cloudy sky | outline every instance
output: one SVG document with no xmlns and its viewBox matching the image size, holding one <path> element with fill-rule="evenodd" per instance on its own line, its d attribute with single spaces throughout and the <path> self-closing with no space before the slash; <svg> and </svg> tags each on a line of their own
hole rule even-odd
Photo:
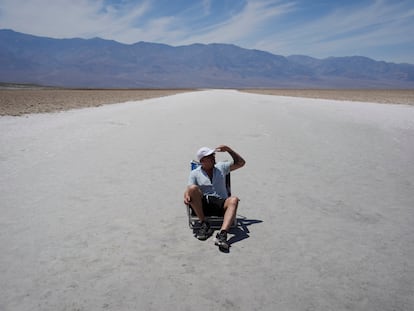
<svg viewBox="0 0 414 311">
<path fill-rule="evenodd" d="M 414 0 L 408 0 L 254 0 L 0 0 L 0 29 L 9 29 L 30 34 L 58 38 L 70 38 L 77 37 L 86 38 L 99 37 L 129 44 L 141 41 L 164 43 L 175 46 L 196 43 L 229 43 L 250 49 L 258 49 L 281 55 L 303 54 L 318 58 L 337 56 L 363 55 L 377 60 L 414 63 Z"/>
</svg>

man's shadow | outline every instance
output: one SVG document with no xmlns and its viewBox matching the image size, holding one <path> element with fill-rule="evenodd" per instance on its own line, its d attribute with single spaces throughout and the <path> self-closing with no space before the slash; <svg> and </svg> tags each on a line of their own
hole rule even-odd
<svg viewBox="0 0 414 311">
<path fill-rule="evenodd" d="M 247 217 L 243 216 L 238 216 L 237 219 L 237 225 L 236 227 L 232 227 L 229 231 L 229 233 L 234 235 L 228 240 L 228 241 L 230 245 L 231 245 L 238 242 L 248 238 L 250 237 L 249 235 L 250 231 L 248 227 L 254 224 L 262 223 L 263 221 L 262 220 L 252 219 L 247 219 Z"/>
<path fill-rule="evenodd" d="M 239 215 L 236 219 L 236 226 L 232 226 L 229 231 L 229 234 L 233 235 L 228 241 L 230 247 L 235 243 L 241 241 L 250 237 L 249 235 L 250 231 L 248 227 L 254 224 L 262 223 L 262 220 L 253 219 L 249 219 L 244 216 Z M 214 220 L 210 219 L 211 228 L 216 230 L 221 228 L 222 220 Z M 196 223 L 196 224 L 193 228 L 193 234 L 196 238 L 197 233 L 200 228 L 200 223 Z M 230 249 L 223 252 L 229 253 Z"/>
</svg>

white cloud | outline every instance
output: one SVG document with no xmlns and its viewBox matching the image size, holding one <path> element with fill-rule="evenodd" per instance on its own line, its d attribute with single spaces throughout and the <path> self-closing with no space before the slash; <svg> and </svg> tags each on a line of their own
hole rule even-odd
<svg viewBox="0 0 414 311">
<path fill-rule="evenodd" d="M 59 0 L 55 1 L 41 0 L 36 2 L 32 1 L 17 1 L 3 0 L 0 5 L 2 15 L 0 23 L 1 28 L 11 28 L 18 31 L 54 37 L 66 37 L 74 34 L 79 35 L 79 28 L 92 25 L 94 18 L 94 13 L 100 9 L 99 2 L 92 2 L 80 1 L 75 5 L 65 1 Z"/>
<path fill-rule="evenodd" d="M 296 27 L 274 35 L 257 42 L 255 46 L 257 48 L 271 51 L 282 55 L 297 54 L 303 54 L 312 55 L 318 57 L 325 57 L 335 55 L 343 55 L 360 54 L 373 48 L 385 45 L 392 45 L 410 42 L 414 36 L 413 24 L 407 20 L 412 20 L 414 16 L 412 8 L 407 10 L 407 3 L 380 1 L 375 1 L 371 5 L 359 8 L 358 10 L 344 9 L 338 9 L 327 15 L 306 23 L 302 23 Z"/>
<path fill-rule="evenodd" d="M 85 38 L 100 37 L 126 43 L 141 41 L 159 42 L 174 45 L 198 43 L 232 43 L 248 48 L 255 48 L 283 55 L 304 54 L 319 57 L 359 54 L 366 55 L 374 54 L 379 55 L 380 47 L 387 46 L 384 50 L 399 49 L 395 46 L 413 46 L 414 29 L 413 25 L 414 11 L 411 1 L 407 0 L 395 1 L 378 0 L 361 2 L 355 6 L 349 5 L 338 6 L 337 9 L 325 15 L 314 15 L 312 20 L 297 17 L 306 11 L 307 5 L 305 1 L 269 0 L 246 0 L 245 5 L 239 12 L 216 12 L 212 0 L 203 0 L 192 5 L 183 7 L 177 15 L 172 12 L 160 15 L 158 6 L 160 2 L 151 0 L 135 1 L 123 1 L 115 5 L 109 5 L 103 0 L 0 0 L 0 28 L 7 28 L 26 33 L 57 38 L 81 37 Z M 400 47 L 399 55 L 412 60 L 409 49 L 404 53 Z"/>
<path fill-rule="evenodd" d="M 105 6 L 103 0 L 79 0 L 75 1 L 57 0 L 18 1 L 12 0 L 3 0 L 0 4 L 0 11 L 1 17 L 0 24 L 0 28 L 10 28 L 17 31 L 45 36 L 60 38 L 102 36 L 107 38 L 108 34 L 127 31 L 133 22 L 143 16 L 149 7 L 148 2 L 144 1 L 140 6 L 131 6 L 121 11 L 117 8 L 110 6 Z"/>
<path fill-rule="evenodd" d="M 225 43 L 233 43 L 245 40 L 246 37 L 255 36 L 259 28 L 263 26 L 264 23 L 277 16 L 285 14 L 293 7 L 293 4 L 279 4 L 272 1 L 248 1 L 243 10 L 229 19 L 217 24 L 211 25 L 207 28 L 198 30 L 198 34 L 191 35 L 180 43 L 191 43 L 195 42 L 204 43 L 220 42 Z"/>
</svg>

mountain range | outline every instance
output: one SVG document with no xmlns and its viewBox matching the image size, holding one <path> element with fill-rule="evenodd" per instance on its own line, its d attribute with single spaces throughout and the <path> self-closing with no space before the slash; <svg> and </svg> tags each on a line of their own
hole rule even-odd
<svg viewBox="0 0 414 311">
<path fill-rule="evenodd" d="M 176 47 L 158 43 L 140 42 L 133 44 L 123 44 L 115 41 L 98 38 L 88 39 L 57 39 L 35 36 L 4 29 L 0 31 L 0 82 L 27 83 L 64 87 L 101 88 L 414 88 L 414 64 L 399 64 L 374 60 L 363 56 L 335 57 L 319 59 L 301 55 L 284 56 L 272 54 L 264 51 L 247 49 L 228 44 L 196 44 Z"/>
</svg>

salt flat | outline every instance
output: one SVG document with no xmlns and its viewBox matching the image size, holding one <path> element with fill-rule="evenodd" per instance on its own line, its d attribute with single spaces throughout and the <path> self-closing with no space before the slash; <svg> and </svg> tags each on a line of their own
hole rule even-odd
<svg viewBox="0 0 414 311">
<path fill-rule="evenodd" d="M 414 106 L 377 104 L 250 94 L 227 90 L 208 90 L 140 101 L 48 114 L 37 114 L 20 117 L 0 117 L 0 274 L 0 310 L 12 310 L 413 310 L 414 304 Z M 188 226 L 182 199 L 191 160 L 199 146 L 214 146 L 227 143 L 246 159 L 246 166 L 232 174 L 233 193 L 241 198 L 239 210 L 239 227 L 231 233 L 232 246 L 229 254 L 220 253 L 211 239 L 201 242 L 194 238 Z"/>
</svg>

